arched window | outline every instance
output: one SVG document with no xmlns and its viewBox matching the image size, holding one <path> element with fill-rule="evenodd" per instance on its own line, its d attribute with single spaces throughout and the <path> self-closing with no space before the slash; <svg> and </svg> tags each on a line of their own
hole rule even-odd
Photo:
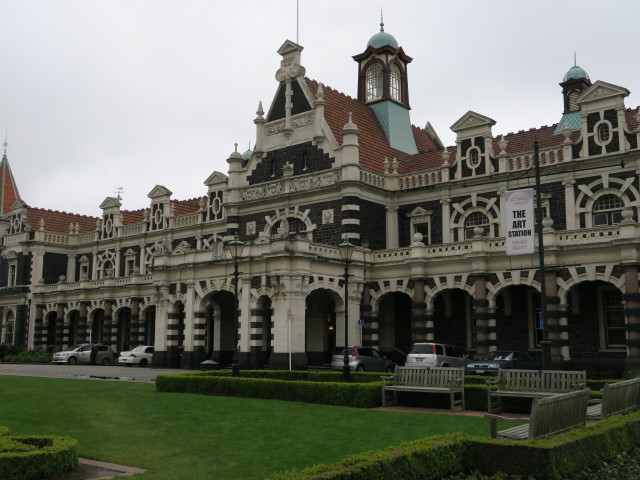
<svg viewBox="0 0 640 480">
<path fill-rule="evenodd" d="M 468 157 L 469 163 L 469 167 L 471 168 L 475 168 L 479 166 L 480 164 L 480 150 L 476 147 L 472 147 L 469 151 Z"/>
<path fill-rule="evenodd" d="M 400 69 L 396 65 L 392 65 L 390 69 L 390 77 L 389 92 L 392 99 L 399 102 L 402 100 L 401 81 L 401 76 Z"/>
<path fill-rule="evenodd" d="M 593 226 L 604 226 L 617 224 L 622 220 L 622 214 L 623 202 L 618 196 L 611 194 L 606 194 L 599 198 L 595 203 L 592 210 L 593 216 Z"/>
<path fill-rule="evenodd" d="M 367 101 L 379 98 L 382 96 L 382 67 L 378 64 L 373 64 L 367 69 L 366 74 L 366 97 Z"/>
<path fill-rule="evenodd" d="M 473 230 L 477 227 L 483 228 L 483 235 L 490 238 L 491 229 L 490 225 L 489 220 L 486 215 L 480 212 L 472 212 L 465 221 L 465 239 L 469 239 L 473 238 L 475 234 Z"/>
</svg>

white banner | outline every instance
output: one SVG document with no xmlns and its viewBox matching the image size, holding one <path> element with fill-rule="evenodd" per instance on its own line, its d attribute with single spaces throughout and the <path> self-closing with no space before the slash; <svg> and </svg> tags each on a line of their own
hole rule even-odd
<svg viewBox="0 0 640 480">
<path fill-rule="evenodd" d="M 521 255 L 534 253 L 535 220 L 534 215 L 534 192 L 532 188 L 510 191 L 506 191 L 505 195 L 506 211 L 505 215 L 506 237 L 506 251 L 507 255 Z"/>
</svg>

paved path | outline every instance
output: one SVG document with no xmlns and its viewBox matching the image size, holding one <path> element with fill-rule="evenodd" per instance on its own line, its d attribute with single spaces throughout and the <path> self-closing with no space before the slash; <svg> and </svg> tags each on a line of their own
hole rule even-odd
<svg viewBox="0 0 640 480">
<path fill-rule="evenodd" d="M 115 365 L 110 366 L 94 365 L 69 365 L 47 364 L 22 364 L 0 363 L 0 375 L 27 376 L 53 378 L 67 378 L 93 380 L 128 381 L 134 382 L 151 383 L 155 382 L 156 375 L 167 374 L 184 373 L 190 370 L 155 368 L 141 368 L 136 366 L 130 367 Z"/>
</svg>

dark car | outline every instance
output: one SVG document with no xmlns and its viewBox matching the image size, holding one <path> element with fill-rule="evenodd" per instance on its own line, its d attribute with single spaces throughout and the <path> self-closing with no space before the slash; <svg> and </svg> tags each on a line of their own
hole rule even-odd
<svg viewBox="0 0 640 480">
<path fill-rule="evenodd" d="M 485 359 L 472 361 L 467 365 L 465 370 L 466 374 L 477 375 L 497 375 L 500 368 L 513 369 L 521 369 L 536 370 L 540 369 L 539 365 L 534 361 L 528 353 L 522 351 L 506 350 L 491 351 Z"/>
</svg>

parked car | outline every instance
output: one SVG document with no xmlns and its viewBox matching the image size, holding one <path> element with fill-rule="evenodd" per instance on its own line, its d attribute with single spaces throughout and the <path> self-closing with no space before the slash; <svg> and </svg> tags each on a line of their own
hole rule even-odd
<svg viewBox="0 0 640 480">
<path fill-rule="evenodd" d="M 528 353 L 522 351 L 506 350 L 491 351 L 484 359 L 471 361 L 466 368 L 465 373 L 475 375 L 497 375 L 501 368 L 512 369 L 523 369 L 536 370 L 540 369 L 539 365 L 534 361 Z"/>
<path fill-rule="evenodd" d="M 429 367 L 465 367 L 469 361 L 467 353 L 452 345 L 429 342 L 421 342 L 419 343 L 414 343 L 408 353 L 406 362 L 406 366 L 413 367 L 418 367 L 422 366 Z"/>
<path fill-rule="evenodd" d="M 85 343 L 72 346 L 66 350 L 54 353 L 52 360 L 53 363 L 66 364 L 72 365 L 80 363 L 88 364 L 92 363 L 92 347 L 96 347 L 95 364 L 108 365 L 114 361 L 116 356 L 110 346 L 102 344 L 93 344 Z"/>
<path fill-rule="evenodd" d="M 382 372 L 392 373 L 395 369 L 395 364 L 390 360 L 385 357 L 376 349 L 369 347 L 348 346 L 349 356 L 349 365 L 351 370 L 359 371 Z M 331 365 L 331 370 L 342 370 L 344 366 L 344 353 L 345 347 L 336 347 L 333 353 Z"/>
<path fill-rule="evenodd" d="M 154 350 L 154 346 L 138 346 L 129 351 L 125 351 L 121 352 L 118 361 L 119 364 L 123 364 L 129 367 L 135 365 L 139 365 L 141 368 L 151 364 Z"/>
</svg>

